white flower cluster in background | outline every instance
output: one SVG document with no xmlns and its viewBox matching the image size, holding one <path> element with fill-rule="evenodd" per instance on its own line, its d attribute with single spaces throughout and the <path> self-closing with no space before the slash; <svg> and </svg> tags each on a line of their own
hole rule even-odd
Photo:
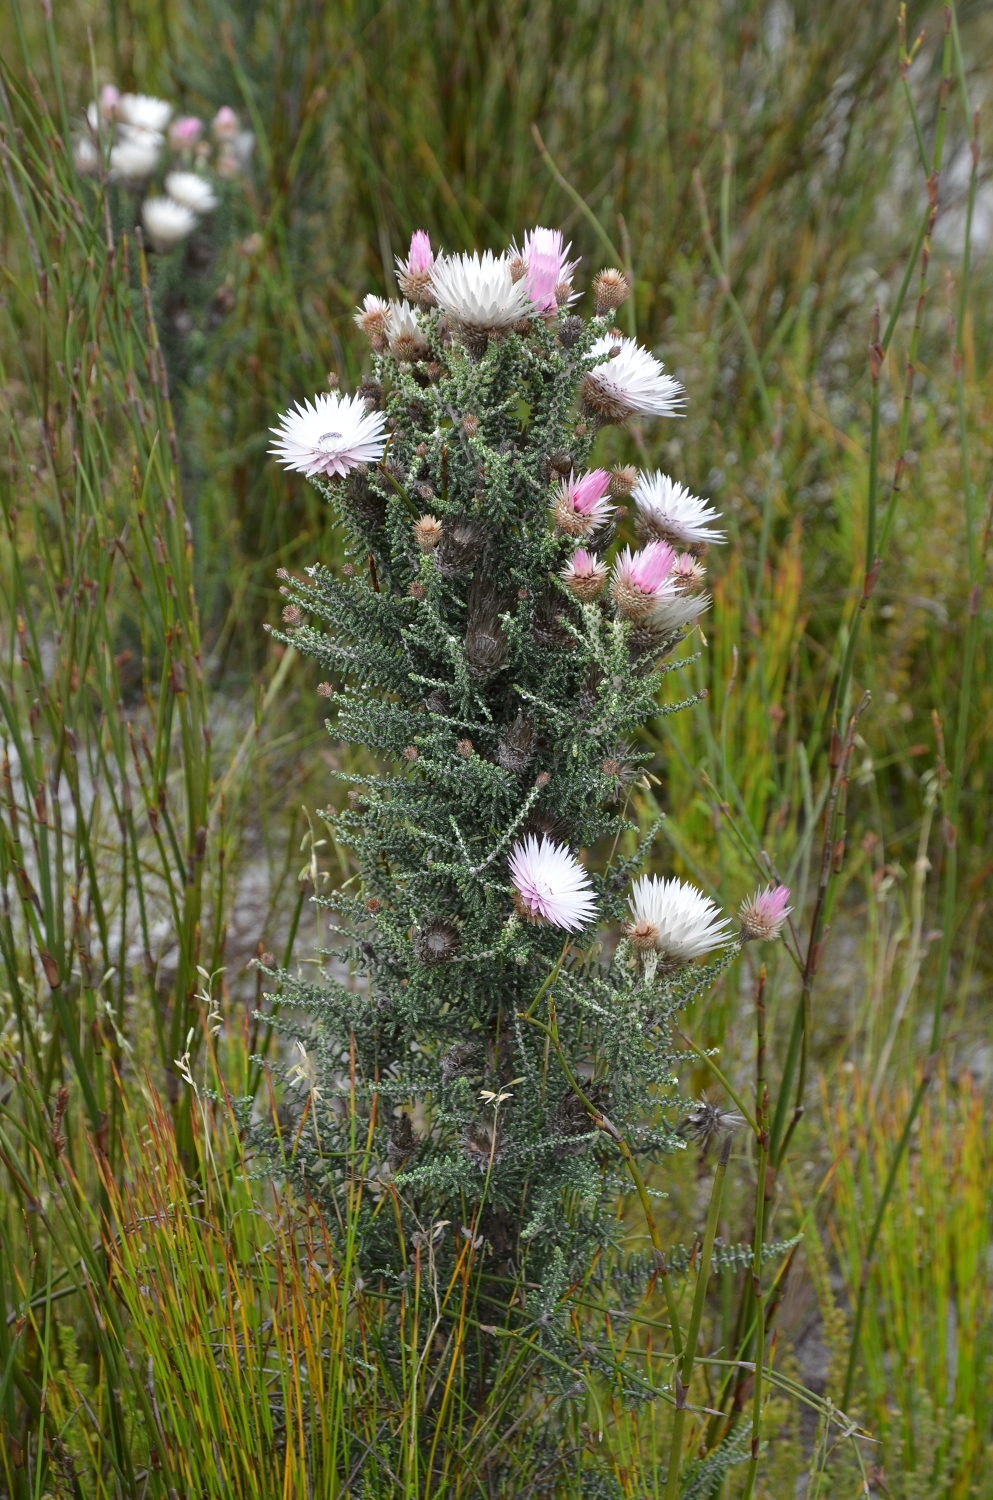
<svg viewBox="0 0 993 1500">
<path fill-rule="evenodd" d="M 89 104 L 84 125 L 73 139 L 73 159 L 79 175 L 97 178 L 106 172 L 108 179 L 128 191 L 145 195 L 141 210 L 143 226 L 154 249 L 164 255 L 187 237 L 203 216 L 217 207 L 216 178 L 231 179 L 247 173 L 255 144 L 254 133 L 242 129 L 235 111 L 225 104 L 217 112 L 209 126 L 196 115 L 175 115 L 172 103 L 150 95 L 122 93 L 110 83 L 102 88 L 99 100 Z M 149 193 L 152 181 L 164 170 L 163 192 Z"/>
</svg>

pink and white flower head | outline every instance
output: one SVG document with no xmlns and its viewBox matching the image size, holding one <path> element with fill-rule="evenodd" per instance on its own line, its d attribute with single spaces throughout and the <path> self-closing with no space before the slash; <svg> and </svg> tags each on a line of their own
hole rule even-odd
<svg viewBox="0 0 993 1500">
<path fill-rule="evenodd" d="M 572 595 L 582 603 L 593 602 L 602 591 L 607 575 L 607 568 L 599 558 L 579 547 L 559 575 Z"/>
<path fill-rule="evenodd" d="M 367 294 L 361 307 L 355 312 L 354 319 L 359 329 L 366 335 L 374 352 L 382 352 L 385 348 L 391 317 L 391 306 L 389 302 L 372 294 Z"/>
<path fill-rule="evenodd" d="M 514 846 L 509 859 L 515 906 L 519 914 L 531 923 L 555 926 L 567 931 L 577 931 L 591 924 L 596 914 L 596 903 L 589 874 L 566 846 L 555 843 L 546 836 L 529 835 Z"/>
<path fill-rule="evenodd" d="M 401 363 L 414 361 L 427 351 L 422 332 L 413 309 L 406 300 L 402 302 L 391 302 L 389 306 L 389 317 L 387 327 L 389 346 L 395 358 Z"/>
<path fill-rule="evenodd" d="M 654 952 L 670 965 L 683 964 L 731 942 L 732 923 L 721 914 L 717 904 L 692 886 L 679 880 L 645 876 L 634 883 L 629 901 L 632 919 L 625 930 L 634 947 L 644 953 Z"/>
<path fill-rule="evenodd" d="M 685 487 L 659 471 L 640 474 L 632 495 L 638 507 L 638 520 L 645 534 L 685 547 L 724 542 L 726 534 L 709 524 L 720 518 L 720 513 L 705 501 L 695 496 Z"/>
<path fill-rule="evenodd" d="M 572 245 L 565 245 L 562 231 L 539 226 L 525 234 L 523 248 L 511 247 L 512 271 L 522 273 L 532 307 L 544 315 L 554 314 L 560 306 L 572 301 L 577 294 L 572 291 L 572 278 L 579 263 L 578 259 L 570 262 L 567 255 Z"/>
<path fill-rule="evenodd" d="M 99 99 L 99 114 L 102 119 L 108 121 L 116 118 L 117 112 L 117 106 L 121 97 L 120 92 L 114 84 L 106 84 L 101 89 Z"/>
<path fill-rule="evenodd" d="M 666 372 L 661 362 L 631 339 L 615 337 L 611 332 L 595 341 L 589 352 L 590 358 L 599 361 L 584 377 L 580 388 L 583 402 L 591 414 L 608 423 L 621 423 L 633 415 L 656 416 L 680 415 L 684 400 L 683 386 Z"/>
<path fill-rule="evenodd" d="M 413 302 L 426 306 L 433 306 L 434 300 L 430 285 L 435 262 L 429 235 L 424 230 L 416 230 L 412 236 L 407 260 L 396 259 L 398 282 L 402 293 Z"/>
<path fill-rule="evenodd" d="M 684 592 L 694 592 L 702 585 L 705 578 L 705 569 L 701 562 L 689 552 L 685 552 L 678 555 L 675 559 L 670 577 L 674 585 Z"/>
<path fill-rule="evenodd" d="M 588 537 L 609 519 L 614 509 L 608 498 L 611 476 L 606 470 L 585 471 L 578 478 L 574 471 L 567 480 L 563 480 L 556 494 L 552 507 L 553 519 L 557 529 L 571 536 Z"/>
<path fill-rule="evenodd" d="M 436 258 L 431 274 L 430 286 L 438 307 L 455 323 L 467 329 L 485 332 L 506 330 L 526 316 L 530 306 L 525 284 L 514 281 L 507 256 L 495 257 L 490 250 L 482 254 L 443 255 Z"/>
<path fill-rule="evenodd" d="M 378 463 L 385 448 L 385 414 L 378 411 L 369 412 L 361 396 L 344 396 L 332 392 L 317 395 L 312 402 L 298 403 L 281 417 L 281 426 L 271 429 L 277 439 L 269 450 L 285 468 L 305 474 L 309 478 L 319 475 L 343 477 L 358 465 Z"/>
<path fill-rule="evenodd" d="M 211 124 L 211 133 L 217 141 L 232 141 L 239 132 L 239 123 L 237 115 L 230 106 L 223 105 L 218 110 Z"/>
<path fill-rule="evenodd" d="M 784 885 L 769 885 L 742 902 L 739 912 L 742 941 L 774 939 L 779 935 L 792 908 L 789 904 L 790 890 Z"/>
<path fill-rule="evenodd" d="M 674 549 L 664 542 L 656 541 L 635 553 L 626 547 L 615 559 L 611 590 L 611 596 L 619 612 L 628 618 L 639 619 L 653 614 L 661 603 L 676 590 L 668 581 L 675 558 Z"/>
<path fill-rule="evenodd" d="M 168 131 L 168 137 L 171 147 L 177 151 L 190 151 L 200 138 L 204 129 L 203 121 L 194 116 L 184 116 L 172 121 Z"/>
</svg>

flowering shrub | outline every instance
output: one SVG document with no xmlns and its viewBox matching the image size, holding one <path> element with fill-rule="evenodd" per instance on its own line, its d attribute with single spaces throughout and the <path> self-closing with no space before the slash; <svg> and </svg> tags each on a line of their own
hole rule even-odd
<svg viewBox="0 0 993 1500">
<path fill-rule="evenodd" d="M 657 829 L 638 837 L 627 806 L 645 758 L 630 740 L 647 718 L 692 704 L 658 702 L 665 677 L 687 665 L 672 651 L 704 609 L 704 547 L 721 539 L 714 510 L 665 475 L 587 467 L 598 430 L 634 415 L 672 417 L 681 410 L 682 388 L 654 357 L 611 326 L 628 287 L 619 271 L 596 277 L 591 319 L 573 313 L 575 269 L 559 232 L 537 228 L 507 254 L 435 256 L 421 231 L 398 268 L 402 303 L 367 296 L 356 317 L 373 350 L 373 373 L 353 396 L 322 394 L 284 414 L 272 450 L 284 465 L 310 477 L 342 518 L 351 559 L 338 578 L 320 564 L 284 581 L 286 640 L 321 663 L 336 736 L 372 750 L 391 766 L 382 776 L 352 776 L 347 809 L 325 813 L 337 841 L 352 852 L 362 879 L 320 900 L 334 913 L 332 954 L 354 978 L 308 982 L 270 968 L 286 997 L 317 1017 L 316 1039 L 289 1024 L 290 1035 L 316 1053 L 304 1075 L 316 1128 L 295 1130 L 292 1166 L 309 1193 L 331 1199 L 348 1176 L 356 1106 L 369 1130 L 364 1257 L 386 1277 L 405 1277 L 393 1213 L 375 1213 L 379 1194 L 391 1191 L 407 1235 L 433 1227 L 434 1256 L 447 1277 L 464 1249 L 513 1282 L 526 1275 L 531 1305 L 549 1316 L 567 1279 L 617 1233 L 615 1203 L 630 1174 L 683 1145 L 666 1111 L 675 1100 L 670 1018 L 733 961 L 743 939 L 708 897 L 678 880 L 639 879 Z M 754 899 L 743 936 L 778 933 L 787 897 Z M 643 545 L 614 552 L 621 500 L 630 495 Z"/>
<path fill-rule="evenodd" d="M 220 107 L 208 129 L 199 117 L 175 115 L 170 102 L 148 95 L 123 93 L 112 85 L 104 85 L 98 100 L 88 106 L 84 124 L 73 140 L 73 159 L 79 175 L 97 177 L 103 172 L 127 191 L 144 194 L 141 213 L 144 228 L 156 252 L 167 253 L 191 233 L 202 216 L 216 208 L 218 202 L 212 179 L 237 177 L 247 172 L 254 146 L 254 133 L 242 130 L 236 114 L 228 105 Z M 148 194 L 149 185 L 165 166 L 162 194 Z"/>
</svg>

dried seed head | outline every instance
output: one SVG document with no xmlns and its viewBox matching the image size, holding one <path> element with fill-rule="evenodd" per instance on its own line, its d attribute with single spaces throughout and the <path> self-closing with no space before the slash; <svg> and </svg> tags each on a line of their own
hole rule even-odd
<svg viewBox="0 0 993 1500">
<path fill-rule="evenodd" d="M 550 470 L 567 479 L 574 469 L 575 463 L 573 455 L 565 450 L 559 450 L 549 456 L 548 463 Z"/>
<path fill-rule="evenodd" d="M 584 320 L 579 315 L 571 315 L 560 320 L 558 331 L 558 338 L 563 347 L 567 349 L 574 347 L 582 337 L 585 327 Z"/>
<path fill-rule="evenodd" d="M 402 752 L 402 757 L 406 762 L 411 763 L 415 762 L 418 758 L 418 751 L 414 745 L 407 745 Z"/>
<path fill-rule="evenodd" d="M 459 756 L 464 759 L 468 759 L 473 755 L 474 748 L 471 740 L 467 738 L 463 738 L 458 741 L 456 747 L 456 751 Z"/>
<path fill-rule="evenodd" d="M 282 612 L 282 618 L 284 622 L 288 627 L 293 628 L 300 626 L 303 622 L 304 616 L 302 611 L 296 604 L 290 604 L 285 607 Z"/>
<path fill-rule="evenodd" d="M 348 502 L 355 518 L 363 529 L 370 530 L 378 530 L 384 524 L 386 516 L 386 500 L 371 485 L 367 474 L 355 472 L 349 479 L 347 489 Z"/>
<path fill-rule="evenodd" d="M 317 692 L 318 696 L 327 699 L 332 697 L 334 692 L 333 684 L 326 681 L 319 684 L 317 688 Z"/>
<path fill-rule="evenodd" d="M 415 542 L 419 550 L 425 553 L 433 551 L 438 545 L 441 539 L 443 530 L 442 522 L 432 514 L 426 513 L 420 516 L 413 528 Z"/>
<path fill-rule="evenodd" d="M 391 1122 L 387 1151 L 387 1158 L 391 1169 L 396 1172 L 413 1153 L 417 1145 L 410 1118 L 405 1112 Z"/>
<path fill-rule="evenodd" d="M 478 1048 L 476 1044 L 471 1042 L 457 1042 L 442 1056 L 441 1067 L 442 1082 L 448 1083 L 457 1077 L 463 1076 L 472 1071 L 472 1065 L 478 1056 Z"/>
<path fill-rule="evenodd" d="M 460 952 L 462 944 L 461 928 L 455 922 L 438 917 L 433 917 L 418 929 L 413 938 L 413 949 L 415 957 L 422 964 L 431 965 L 449 962 Z"/>
<path fill-rule="evenodd" d="M 502 731 L 496 751 L 496 762 L 502 768 L 515 774 L 520 774 L 525 771 L 533 758 L 536 736 L 534 724 L 519 711 L 515 720 Z"/>
<path fill-rule="evenodd" d="M 596 313 L 602 315 L 622 305 L 629 295 L 630 288 L 626 275 L 615 268 L 606 268 L 597 274 L 593 282 Z"/>
<path fill-rule="evenodd" d="M 461 1144 L 463 1153 L 482 1173 L 487 1170 L 491 1162 L 499 1162 L 503 1155 L 502 1134 L 498 1115 L 490 1122 L 474 1122 L 467 1127 L 463 1134 Z"/>
<path fill-rule="evenodd" d="M 678 1127 L 679 1132 L 706 1146 L 713 1136 L 735 1130 L 745 1123 L 742 1116 L 737 1111 L 723 1111 L 709 1100 L 705 1095 L 701 1096 Z"/>
<path fill-rule="evenodd" d="M 420 498 L 425 501 L 429 501 L 434 498 L 435 492 L 431 485 L 427 482 L 418 485 L 418 493 Z"/>
<path fill-rule="evenodd" d="M 481 523 L 466 515 L 455 515 L 444 519 L 436 560 L 440 572 L 446 577 L 456 577 L 468 571 L 477 560 L 487 537 L 486 529 Z"/>
<path fill-rule="evenodd" d="M 429 713 L 445 716 L 449 714 L 451 705 L 447 692 L 443 689 L 433 689 L 426 699 L 426 705 Z"/>
</svg>

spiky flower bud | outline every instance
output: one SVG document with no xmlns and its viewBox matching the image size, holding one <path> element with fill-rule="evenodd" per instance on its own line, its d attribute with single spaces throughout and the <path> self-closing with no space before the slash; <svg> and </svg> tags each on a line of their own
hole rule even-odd
<svg viewBox="0 0 993 1500">
<path fill-rule="evenodd" d="M 598 272 L 593 281 L 596 313 L 601 316 L 623 304 L 631 291 L 625 274 L 616 268 L 607 268 Z"/>
<path fill-rule="evenodd" d="M 609 475 L 606 470 L 596 469 L 577 476 L 572 472 L 568 480 L 563 481 L 556 493 L 551 508 L 555 526 L 567 535 L 577 537 L 589 536 L 609 519 L 613 507 L 605 498 L 609 484 Z"/>
<path fill-rule="evenodd" d="M 442 522 L 432 514 L 426 513 L 420 516 L 413 528 L 415 542 L 419 550 L 425 553 L 434 551 L 438 546 L 442 536 L 443 529 Z"/>
<path fill-rule="evenodd" d="M 614 499 L 621 499 L 632 492 L 638 481 L 638 470 L 630 464 L 624 466 L 615 466 L 611 471 L 609 492 Z"/>
<path fill-rule="evenodd" d="M 560 320 L 558 328 L 558 338 L 563 348 L 569 349 L 574 347 L 579 341 L 584 331 L 585 325 L 583 319 L 575 314 Z"/>
<path fill-rule="evenodd" d="M 417 930 L 413 939 L 413 949 L 415 958 L 422 964 L 433 965 L 449 962 L 461 951 L 462 941 L 461 929 L 456 923 L 441 917 L 433 917 Z"/>
<path fill-rule="evenodd" d="M 381 352 L 385 349 L 390 320 L 390 303 L 372 294 L 367 294 L 362 305 L 355 313 L 354 320 L 361 331 L 366 337 L 375 352 Z"/>
<path fill-rule="evenodd" d="M 682 592 L 694 592 L 702 587 L 706 574 L 705 567 L 690 553 L 682 553 L 675 558 L 670 576 L 672 581 Z"/>
<path fill-rule="evenodd" d="M 590 603 L 598 597 L 602 590 L 607 578 L 607 567 L 601 560 L 584 549 L 579 547 L 559 575 L 572 595 L 582 603 Z"/>
<path fill-rule="evenodd" d="M 779 935 L 792 909 L 789 903 L 790 889 L 783 885 L 769 885 L 742 902 L 739 912 L 742 941 L 757 940 L 771 940 Z"/>
</svg>

